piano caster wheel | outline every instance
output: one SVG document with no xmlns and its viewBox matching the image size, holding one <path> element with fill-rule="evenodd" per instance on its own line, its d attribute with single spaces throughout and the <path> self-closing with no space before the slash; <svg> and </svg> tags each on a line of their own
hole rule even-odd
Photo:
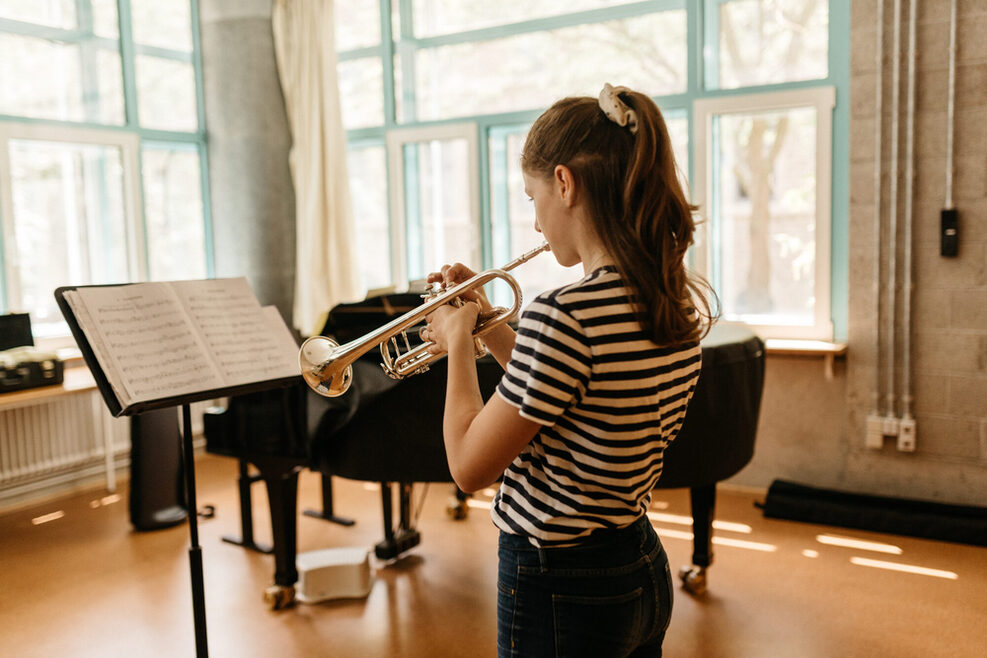
<svg viewBox="0 0 987 658">
<path fill-rule="evenodd" d="M 685 566 L 681 567 L 678 574 L 682 581 L 683 589 L 690 594 L 697 596 L 701 596 L 705 594 L 707 587 L 706 571 L 705 567 L 701 567 L 692 565 L 694 566 Z"/>
<path fill-rule="evenodd" d="M 265 589 L 264 594 L 264 602 L 270 610 L 279 610 L 284 609 L 290 606 L 294 603 L 295 591 L 294 587 L 289 587 L 273 585 Z"/>
<path fill-rule="evenodd" d="M 462 500 L 454 497 L 448 503 L 446 509 L 447 515 L 454 520 L 463 520 L 467 518 L 469 510 L 469 508 L 466 500 Z"/>
</svg>

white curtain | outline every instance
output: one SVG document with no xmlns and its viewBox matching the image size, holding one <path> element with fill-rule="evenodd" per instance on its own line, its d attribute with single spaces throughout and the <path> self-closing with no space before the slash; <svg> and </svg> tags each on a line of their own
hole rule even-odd
<svg viewBox="0 0 987 658">
<path fill-rule="evenodd" d="M 289 161 L 296 198 L 296 267 L 293 318 L 294 326 L 305 336 L 318 332 L 327 312 L 337 303 L 356 301 L 364 297 L 356 254 L 356 241 L 346 162 L 346 137 L 342 124 L 336 66 L 336 57 L 332 0 L 274 0 L 272 24 L 277 63 L 292 139 Z"/>
</svg>

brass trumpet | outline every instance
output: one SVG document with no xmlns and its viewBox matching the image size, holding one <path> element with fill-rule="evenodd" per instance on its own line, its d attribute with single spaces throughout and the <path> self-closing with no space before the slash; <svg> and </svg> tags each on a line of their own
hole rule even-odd
<svg viewBox="0 0 987 658">
<path fill-rule="evenodd" d="M 434 343 L 426 341 L 412 349 L 406 331 L 419 324 L 439 306 L 447 304 L 463 305 L 463 295 L 478 289 L 497 278 L 505 281 L 514 292 L 514 301 L 510 308 L 496 308 L 481 314 L 472 333 L 477 349 L 477 358 L 486 354 L 479 337 L 513 318 L 521 308 L 522 298 L 519 284 L 508 272 L 550 248 L 546 242 L 498 269 L 486 270 L 446 290 L 431 288 L 423 304 L 374 331 L 343 345 L 325 336 L 311 336 L 300 346 L 299 363 L 303 378 L 314 391 L 326 397 L 336 397 L 345 393 L 351 384 L 353 375 L 352 363 L 375 346 L 380 346 L 382 361 L 381 366 L 387 375 L 395 379 L 400 379 L 427 371 L 431 363 L 446 354 L 432 354 L 428 350 Z M 406 353 L 400 352 L 397 336 L 401 336 Z"/>
</svg>

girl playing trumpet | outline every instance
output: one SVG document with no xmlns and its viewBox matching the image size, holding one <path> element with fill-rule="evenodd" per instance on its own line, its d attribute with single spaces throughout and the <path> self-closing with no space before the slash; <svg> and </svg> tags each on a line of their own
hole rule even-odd
<svg viewBox="0 0 987 658">
<path fill-rule="evenodd" d="M 561 266 L 583 263 L 584 279 L 538 296 L 523 313 L 516 333 L 504 323 L 483 337 L 487 349 L 506 369 L 495 395 L 484 405 L 477 382 L 472 333 L 483 298 L 456 308 L 447 305 L 430 314 L 426 335 L 434 352 L 448 352 L 448 375 L 443 430 L 450 469 L 459 487 L 470 493 L 502 479 L 490 513 L 499 530 L 498 656 L 659 656 L 671 613 L 672 589 L 667 556 L 645 513 L 661 472 L 663 451 L 680 428 L 700 371 L 700 339 L 712 320 L 706 285 L 690 277 L 683 260 L 694 233 L 693 211 L 679 182 L 666 124 L 657 106 L 644 94 L 607 84 L 599 96 L 561 99 L 535 121 L 526 139 L 521 160 L 526 193 L 534 204 L 535 228 L 544 235 Z M 474 274 L 459 262 L 429 276 L 429 282 L 459 283 Z"/>
</svg>

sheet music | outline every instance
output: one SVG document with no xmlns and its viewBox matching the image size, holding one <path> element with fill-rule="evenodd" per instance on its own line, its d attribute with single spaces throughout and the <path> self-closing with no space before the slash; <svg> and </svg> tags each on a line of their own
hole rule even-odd
<svg viewBox="0 0 987 658">
<path fill-rule="evenodd" d="M 239 278 L 81 287 L 63 294 L 122 408 L 126 409 L 134 404 L 219 390 L 229 387 L 300 376 L 295 339 L 275 307 L 261 307 L 245 278 Z"/>
<path fill-rule="evenodd" d="M 110 359 L 101 339 L 97 333 L 93 333 L 88 339 L 91 348 L 107 376 L 107 380 L 118 400 L 126 400 L 129 395 L 117 376 L 111 377 L 109 371 L 114 369 L 113 363 Z M 64 298 L 72 310 L 80 326 L 85 327 L 94 326 L 94 322 L 84 304 L 79 300 L 77 291 L 65 291 Z"/>
<path fill-rule="evenodd" d="M 268 339 L 270 343 L 270 349 L 265 349 L 263 353 L 262 365 L 270 377 L 301 376 L 299 361 L 299 346 L 277 308 L 273 306 L 266 306 L 261 309 L 268 324 Z"/>
<path fill-rule="evenodd" d="M 298 375 L 297 346 L 275 307 L 262 308 L 244 277 L 203 281 L 185 281 L 172 283 L 188 314 L 198 329 L 218 371 L 222 374 L 228 386 Z"/>
<path fill-rule="evenodd" d="M 223 382 L 201 340 L 192 329 L 175 292 L 168 283 L 143 283 L 123 286 L 89 287 L 76 289 L 77 299 L 84 303 L 91 322 L 96 328 L 110 366 L 103 365 L 108 378 L 118 378 L 119 384 L 128 393 L 124 403 L 175 396 L 222 387 Z"/>
</svg>

